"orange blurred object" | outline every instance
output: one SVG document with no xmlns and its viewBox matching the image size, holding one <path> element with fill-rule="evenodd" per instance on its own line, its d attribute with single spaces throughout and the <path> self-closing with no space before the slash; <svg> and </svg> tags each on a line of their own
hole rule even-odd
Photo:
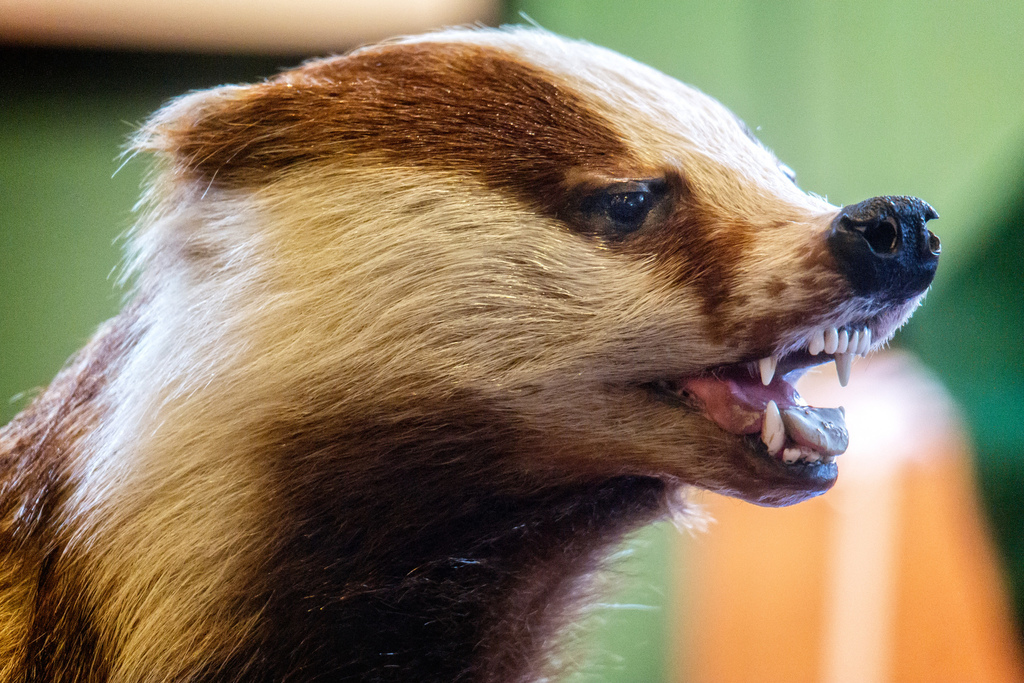
<svg viewBox="0 0 1024 683">
<path fill-rule="evenodd" d="M 967 439 L 946 392 L 907 355 L 887 353 L 859 361 L 850 386 L 840 390 L 829 365 L 808 375 L 799 388 L 812 406 L 846 405 L 851 448 L 839 458 L 840 478 L 834 489 L 820 498 L 785 509 L 766 509 L 705 493 L 696 498 L 714 521 L 707 532 L 683 538 L 678 551 L 680 606 L 671 667 L 678 683 L 758 682 L 887 683 L 976 683 L 1024 681 L 1024 667 L 994 551 L 977 502 Z"/>
<path fill-rule="evenodd" d="M 3 42 L 84 47 L 179 50 L 206 52 L 289 53 L 306 55 L 344 50 L 359 44 L 403 33 L 418 32 L 438 27 L 496 20 L 499 14 L 498 0 L 376 0 L 372 3 L 349 0 L 262 0 L 258 2 L 243 0 L 77 0 L 0 0 L 0 38 Z"/>
</svg>

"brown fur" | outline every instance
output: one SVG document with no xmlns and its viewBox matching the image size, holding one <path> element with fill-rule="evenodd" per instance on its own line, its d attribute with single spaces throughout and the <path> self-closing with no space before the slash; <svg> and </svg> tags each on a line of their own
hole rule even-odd
<svg viewBox="0 0 1024 683">
<path fill-rule="evenodd" d="M 583 168 L 612 177 L 637 175 L 626 147 L 604 121 L 589 110 L 574 93 L 551 82 L 544 74 L 496 49 L 474 45 L 454 45 L 442 52 L 426 44 L 366 48 L 343 60 L 314 62 L 241 93 L 230 92 L 206 102 L 197 119 L 159 126 L 152 144 L 156 149 L 173 151 L 182 171 L 223 184 L 263 184 L 268 175 L 300 165 L 365 154 L 389 163 L 424 165 L 479 174 L 494 187 L 511 192 L 540 209 L 552 212 L 561 206 L 559 190 L 565 191 L 565 169 Z"/>
<path fill-rule="evenodd" d="M 74 357 L 39 398 L 0 431 L 0 472 L 5 473 L 0 485 L 0 593 L 0 681 L 22 681 L 105 680 L 103 663 L 96 653 L 96 635 L 78 606 L 79 586 L 54 571 L 66 539 L 54 532 L 58 525 L 56 509 L 71 475 L 67 454 L 78 449 L 82 439 L 103 416 L 102 389 L 131 342 L 132 309 L 128 309 L 117 320 L 107 324 L 86 347 Z"/>
</svg>

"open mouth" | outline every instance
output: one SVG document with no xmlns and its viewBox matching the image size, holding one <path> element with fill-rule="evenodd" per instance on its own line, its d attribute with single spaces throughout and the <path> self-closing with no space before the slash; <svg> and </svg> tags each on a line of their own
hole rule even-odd
<svg viewBox="0 0 1024 683">
<path fill-rule="evenodd" d="M 834 360 L 840 383 L 844 386 L 848 383 L 854 356 L 867 354 L 872 344 L 872 330 L 867 324 L 819 328 L 808 336 L 797 349 L 784 355 L 711 368 L 697 375 L 651 382 L 648 386 L 656 395 L 700 412 L 726 432 L 742 436 L 755 454 L 769 458 L 788 469 L 801 472 L 831 466 L 835 457 L 844 452 L 849 444 L 843 408 L 820 408 L 806 405 L 792 384 L 810 367 Z"/>
</svg>

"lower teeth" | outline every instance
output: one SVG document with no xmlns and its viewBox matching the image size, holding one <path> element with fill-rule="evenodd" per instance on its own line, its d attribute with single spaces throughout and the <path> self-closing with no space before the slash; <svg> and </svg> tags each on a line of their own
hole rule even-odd
<svg viewBox="0 0 1024 683">
<path fill-rule="evenodd" d="M 823 455 L 820 453 L 797 446 L 793 447 L 785 448 L 782 453 L 782 459 L 785 464 L 794 464 L 798 462 L 803 462 L 811 464 L 821 462 L 827 464 L 832 462 L 834 456 L 830 455 Z"/>
</svg>

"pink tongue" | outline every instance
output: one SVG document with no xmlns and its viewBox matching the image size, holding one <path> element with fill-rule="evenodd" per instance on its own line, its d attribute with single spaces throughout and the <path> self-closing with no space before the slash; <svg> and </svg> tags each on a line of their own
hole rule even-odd
<svg viewBox="0 0 1024 683">
<path fill-rule="evenodd" d="M 766 387 L 757 378 L 746 376 L 720 377 L 707 376 L 684 380 L 683 389 L 701 401 L 709 418 L 726 431 L 737 434 L 749 434 L 761 431 L 764 410 L 769 401 L 775 401 L 780 410 L 798 403 L 800 397 L 792 385 L 777 377 Z"/>
</svg>

